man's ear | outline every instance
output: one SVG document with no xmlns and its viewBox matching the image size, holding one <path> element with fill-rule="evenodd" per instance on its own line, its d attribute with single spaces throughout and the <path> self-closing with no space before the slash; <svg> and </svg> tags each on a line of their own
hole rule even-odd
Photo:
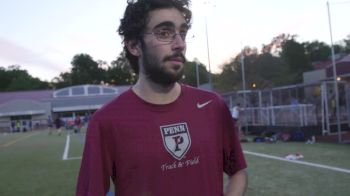
<svg viewBox="0 0 350 196">
<path fill-rule="evenodd" d="M 141 52 L 141 49 L 139 41 L 133 40 L 129 40 L 131 41 L 126 41 L 125 44 L 128 50 L 132 55 L 136 56 L 140 56 Z"/>
</svg>

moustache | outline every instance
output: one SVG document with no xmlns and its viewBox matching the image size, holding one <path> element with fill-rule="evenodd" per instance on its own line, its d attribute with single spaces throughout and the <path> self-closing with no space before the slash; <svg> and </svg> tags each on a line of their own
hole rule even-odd
<svg viewBox="0 0 350 196">
<path fill-rule="evenodd" d="M 166 61 L 176 58 L 181 58 L 182 63 L 185 63 L 187 61 L 185 57 L 182 53 L 174 53 L 174 54 L 164 57 L 164 60 L 162 61 Z"/>
</svg>

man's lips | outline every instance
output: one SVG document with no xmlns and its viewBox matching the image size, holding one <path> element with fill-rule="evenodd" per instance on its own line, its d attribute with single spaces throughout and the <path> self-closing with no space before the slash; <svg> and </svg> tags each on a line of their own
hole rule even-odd
<svg viewBox="0 0 350 196">
<path fill-rule="evenodd" d="M 176 62 L 185 63 L 185 58 L 181 55 L 175 55 L 173 56 L 172 56 L 165 58 L 165 61 L 169 61 Z"/>
<path fill-rule="evenodd" d="M 178 57 L 174 58 L 170 58 L 169 61 L 180 62 L 181 63 L 185 63 L 185 60 L 181 57 Z"/>
</svg>

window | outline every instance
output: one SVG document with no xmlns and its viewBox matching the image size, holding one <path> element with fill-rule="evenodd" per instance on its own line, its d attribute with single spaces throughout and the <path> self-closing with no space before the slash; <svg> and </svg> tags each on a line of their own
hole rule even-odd
<svg viewBox="0 0 350 196">
<path fill-rule="evenodd" d="M 99 87 L 88 87 L 88 92 L 89 96 L 91 94 L 99 94 L 100 92 L 100 91 Z"/>
<path fill-rule="evenodd" d="M 103 93 L 115 93 L 115 90 L 110 88 L 103 88 Z"/>
<path fill-rule="evenodd" d="M 83 87 L 72 87 L 72 93 L 73 97 L 75 95 L 84 95 L 84 91 L 85 92 Z"/>
<path fill-rule="evenodd" d="M 68 96 L 69 94 L 69 90 L 67 89 L 65 90 L 63 90 L 56 93 L 56 96 L 59 97 Z"/>
</svg>

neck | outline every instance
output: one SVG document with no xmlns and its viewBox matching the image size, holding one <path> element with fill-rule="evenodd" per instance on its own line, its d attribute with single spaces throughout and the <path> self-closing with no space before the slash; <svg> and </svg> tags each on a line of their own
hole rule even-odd
<svg viewBox="0 0 350 196">
<path fill-rule="evenodd" d="M 155 83 L 144 77 L 140 76 L 137 82 L 132 88 L 132 89 L 135 93 L 135 94 L 145 101 L 154 104 L 168 104 L 174 102 L 179 96 L 181 92 L 181 87 L 179 83 L 175 83 L 168 85 L 163 85 Z"/>
</svg>

